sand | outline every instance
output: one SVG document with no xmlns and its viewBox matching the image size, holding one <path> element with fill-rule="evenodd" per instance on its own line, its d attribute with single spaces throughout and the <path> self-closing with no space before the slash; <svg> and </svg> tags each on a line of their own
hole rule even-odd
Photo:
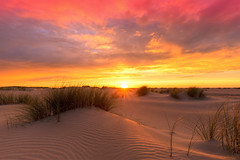
<svg viewBox="0 0 240 160">
<path fill-rule="evenodd" d="M 66 159 L 87 160 L 135 160 L 188 159 L 202 160 L 223 159 L 237 159 L 240 157 L 232 156 L 222 150 L 221 145 L 218 141 L 200 141 L 196 136 L 195 143 L 189 158 L 186 156 L 188 144 L 191 136 L 190 122 L 195 119 L 200 114 L 210 114 L 214 112 L 217 105 L 227 100 L 233 102 L 238 102 L 238 98 L 231 99 L 221 96 L 220 92 L 226 93 L 223 91 L 218 91 L 218 95 L 211 95 L 217 91 L 211 91 L 206 100 L 193 100 L 189 99 L 181 100 L 175 100 L 165 94 L 151 93 L 147 96 L 143 97 L 136 97 L 131 93 L 127 93 L 126 98 L 118 100 L 118 107 L 114 109 L 110 112 L 106 112 L 98 109 L 79 109 L 61 114 L 61 122 L 57 123 L 55 117 L 50 117 L 40 121 L 8 129 L 6 123 L 7 115 L 15 115 L 17 108 L 22 105 L 4 105 L 0 106 L 0 160 L 25 159 L 23 160 L 32 159 L 40 160 L 55 159 L 62 160 Z M 180 116 L 181 120 L 177 125 L 173 141 L 173 157 L 169 158 L 169 132 L 167 122 L 173 123 Z"/>
</svg>

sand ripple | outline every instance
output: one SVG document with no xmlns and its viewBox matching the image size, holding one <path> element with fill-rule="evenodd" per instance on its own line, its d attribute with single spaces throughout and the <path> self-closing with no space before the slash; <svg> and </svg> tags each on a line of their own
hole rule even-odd
<svg viewBox="0 0 240 160">
<path fill-rule="evenodd" d="M 56 123 L 55 119 L 37 122 L 27 126 L 8 129 L 0 128 L 0 159 L 2 160 L 19 159 L 26 160 L 30 159 L 39 160 L 45 160 L 49 159 L 60 160 L 124 160 L 163 159 L 169 159 L 169 152 L 167 144 L 161 143 L 161 139 L 153 138 L 146 127 L 140 125 L 135 122 L 123 118 L 113 114 L 98 110 L 89 109 L 72 111 L 62 114 L 60 123 Z M 175 158 L 173 159 L 186 159 L 185 153 L 180 149 L 176 148 L 174 152 Z"/>
</svg>

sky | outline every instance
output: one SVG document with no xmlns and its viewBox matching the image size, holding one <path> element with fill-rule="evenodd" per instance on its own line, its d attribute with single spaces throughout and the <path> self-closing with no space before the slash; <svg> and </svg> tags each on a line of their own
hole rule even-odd
<svg viewBox="0 0 240 160">
<path fill-rule="evenodd" d="M 119 87 L 124 83 L 131 87 L 138 87 L 144 85 L 151 87 L 188 87 L 192 86 L 205 87 L 240 87 L 240 0 L 90 0 L 1 0 L 0 11 L 0 86 L 55 86 L 61 83 Z"/>
</svg>

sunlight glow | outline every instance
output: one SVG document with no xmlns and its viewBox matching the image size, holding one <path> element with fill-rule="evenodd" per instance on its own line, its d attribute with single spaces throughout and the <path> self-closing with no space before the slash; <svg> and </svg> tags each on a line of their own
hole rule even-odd
<svg viewBox="0 0 240 160">
<path fill-rule="evenodd" d="M 124 83 L 121 85 L 121 88 L 128 88 L 128 85 Z"/>
</svg>

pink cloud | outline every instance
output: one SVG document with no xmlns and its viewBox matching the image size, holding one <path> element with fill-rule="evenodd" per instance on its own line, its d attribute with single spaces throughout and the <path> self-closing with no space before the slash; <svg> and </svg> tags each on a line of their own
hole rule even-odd
<svg viewBox="0 0 240 160">
<path fill-rule="evenodd" d="M 59 23 L 74 23 L 74 22 L 102 24 L 107 23 L 108 19 L 115 18 L 136 18 L 140 24 L 144 24 L 156 21 L 167 24 L 171 24 L 173 25 L 179 21 L 184 21 L 204 19 L 214 21 L 222 21 L 236 16 L 239 12 L 240 1 L 236 0 L 197 0 L 123 0 L 75 0 L 27 0 L 4 0 L 1 5 L 1 8 L 5 10 L 16 11 L 23 17 L 38 18 L 36 19 L 55 21 Z"/>
<path fill-rule="evenodd" d="M 126 9 L 125 0 L 123 1 L 96 0 L 80 0 L 82 1 L 76 0 L 33 0 L 35 1 L 29 0 L 8 0 L 3 2 L 1 8 L 5 10 L 9 10 L 13 11 L 16 10 L 20 10 L 19 14 L 24 17 L 35 18 L 45 20 L 51 20 L 56 21 L 60 23 L 66 22 L 68 23 L 77 21 L 78 22 L 88 22 L 103 23 L 107 18 L 115 16 L 119 13 L 124 12 Z"/>
</svg>

